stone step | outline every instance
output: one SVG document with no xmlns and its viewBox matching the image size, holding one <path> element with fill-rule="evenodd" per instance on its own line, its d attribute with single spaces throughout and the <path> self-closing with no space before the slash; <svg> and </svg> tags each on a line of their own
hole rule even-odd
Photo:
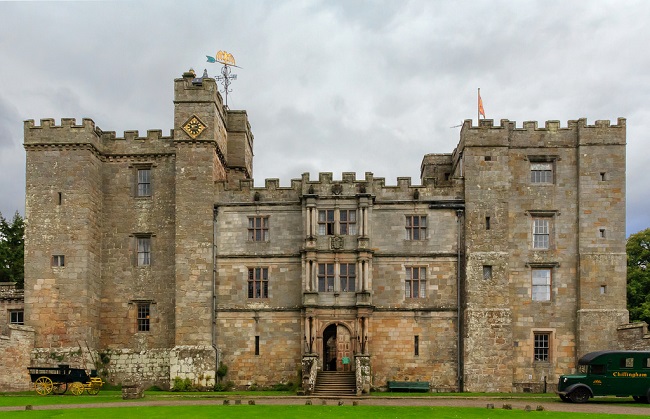
<svg viewBox="0 0 650 419">
<path fill-rule="evenodd" d="M 314 395 L 331 396 L 350 396 L 356 394 L 356 376 L 355 372 L 346 372 L 322 371 L 317 374 L 314 390 Z"/>
</svg>

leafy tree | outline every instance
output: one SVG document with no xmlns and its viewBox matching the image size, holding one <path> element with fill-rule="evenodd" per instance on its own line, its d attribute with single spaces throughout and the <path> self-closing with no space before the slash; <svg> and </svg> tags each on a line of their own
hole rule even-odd
<svg viewBox="0 0 650 419">
<path fill-rule="evenodd" d="M 0 282 L 16 282 L 18 288 L 24 288 L 24 233 L 25 227 L 23 219 L 17 211 L 11 223 L 10 223 L 0 214 Z"/>
<path fill-rule="evenodd" d="M 631 235 L 628 239 L 626 244 L 627 260 L 627 303 L 631 321 L 644 321 L 650 325 L 650 228 Z"/>
</svg>

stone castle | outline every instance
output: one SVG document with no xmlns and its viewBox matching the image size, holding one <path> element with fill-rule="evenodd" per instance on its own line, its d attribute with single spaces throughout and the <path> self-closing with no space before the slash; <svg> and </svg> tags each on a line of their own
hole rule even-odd
<svg viewBox="0 0 650 419">
<path fill-rule="evenodd" d="M 574 368 L 578 357 L 590 351 L 617 348 L 617 328 L 628 321 L 626 306 L 625 203 L 625 118 L 616 122 L 573 120 L 565 128 L 550 120 L 542 127 L 527 121 L 519 128 L 512 120 L 464 122 L 457 147 L 451 154 L 428 154 L 422 159 L 420 185 L 399 177 L 395 187 L 367 172 L 362 180 L 347 172 L 338 181 L 328 172 L 314 180 L 306 173 L 283 188 L 276 179 L 267 179 L 263 188 L 253 186 L 253 137 L 246 112 L 225 108 L 214 78 L 198 78 L 190 71 L 174 81 L 174 128 L 168 137 L 157 131 L 127 131 L 122 138 L 98 128 L 92 120 L 62 119 L 60 126 L 50 119 L 25 121 L 26 177 L 25 324 L 35 329 L 32 363 L 85 363 L 90 356 L 106 378 L 116 383 L 132 380 L 168 387 L 176 376 L 204 385 L 214 384 L 219 364 L 229 367 L 224 379 L 241 388 L 299 381 L 308 393 L 319 371 L 356 370 L 358 392 L 384 387 L 389 380 L 428 382 L 432 391 L 540 391 Z"/>
</svg>

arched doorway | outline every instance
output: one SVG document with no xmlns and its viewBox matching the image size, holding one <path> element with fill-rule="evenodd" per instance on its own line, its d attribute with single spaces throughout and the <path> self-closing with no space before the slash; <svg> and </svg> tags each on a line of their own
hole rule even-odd
<svg viewBox="0 0 650 419">
<path fill-rule="evenodd" d="M 339 324 L 330 324 L 323 332 L 323 370 L 328 371 L 350 371 L 352 368 L 352 355 L 351 334 L 349 330 L 346 326 Z"/>
</svg>

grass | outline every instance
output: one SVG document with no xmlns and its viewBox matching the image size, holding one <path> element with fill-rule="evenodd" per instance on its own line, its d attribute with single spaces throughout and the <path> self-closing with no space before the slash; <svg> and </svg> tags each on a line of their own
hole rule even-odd
<svg viewBox="0 0 650 419">
<path fill-rule="evenodd" d="M 152 406 L 130 406 L 113 407 L 110 403 L 123 402 L 120 390 L 102 390 L 98 395 L 92 396 L 85 394 L 81 396 L 63 395 L 38 396 L 34 392 L 0 393 L 0 406 L 15 407 L 20 410 L 0 412 L 2 419 L 20 418 L 74 418 L 88 416 L 95 418 L 113 418 L 118 416 L 122 419 L 163 418 L 173 417 L 177 419 L 183 418 L 222 417 L 231 419 L 263 417 L 267 419 L 281 418 L 286 419 L 310 417 L 310 419 L 330 418 L 334 415 L 339 419 L 369 417 L 374 419 L 393 418 L 411 418 L 434 417 L 438 419 L 517 419 L 525 417 L 529 419 L 598 419 L 639 418 L 639 415 L 614 415 L 610 414 L 538 411 L 527 412 L 520 409 L 508 410 L 498 408 L 510 400 L 520 402 L 529 401 L 533 409 L 538 405 L 561 403 L 555 394 L 514 393 L 374 393 L 369 397 L 470 398 L 493 399 L 496 409 L 417 406 L 365 406 L 363 399 L 359 400 L 359 406 L 352 406 L 348 399 L 339 407 L 334 400 L 328 400 L 325 406 L 315 398 L 312 406 L 301 405 L 265 405 L 261 398 L 295 396 L 294 392 L 260 391 L 218 392 L 182 392 L 146 391 L 144 401 L 193 401 L 212 402 L 206 405 Z M 107 403 L 106 407 L 94 408 L 79 408 L 25 411 L 24 406 L 31 405 L 35 408 L 48 405 L 70 405 L 88 403 Z M 650 417 L 650 405 L 634 403 L 631 398 L 598 398 L 590 403 L 623 406 L 647 407 Z M 247 405 L 247 399 L 257 398 L 258 404 L 254 406 Z M 230 399 L 231 405 L 222 405 L 221 399 Z M 233 404 L 236 399 L 242 400 L 242 405 Z"/>
<path fill-rule="evenodd" d="M 301 419 L 307 417 L 311 419 L 329 419 L 335 417 L 339 419 L 366 417 L 377 419 L 391 418 L 418 419 L 425 417 L 434 417 L 438 419 L 517 419 L 521 418 L 532 419 L 639 419 L 634 415 L 582 414 L 571 412 L 532 411 L 495 409 L 489 410 L 482 408 L 430 407 L 374 406 L 352 406 L 348 404 L 343 406 L 332 405 L 294 406 L 260 405 L 251 406 L 247 405 L 178 406 L 131 407 L 84 409 L 44 410 L 2 412 L 3 419 L 22 418 L 64 418 L 92 417 L 98 419 L 119 417 L 125 419 L 145 417 L 149 419 L 174 417 L 174 419 L 220 417 L 232 419 L 264 417 L 266 419 Z"/>
</svg>

